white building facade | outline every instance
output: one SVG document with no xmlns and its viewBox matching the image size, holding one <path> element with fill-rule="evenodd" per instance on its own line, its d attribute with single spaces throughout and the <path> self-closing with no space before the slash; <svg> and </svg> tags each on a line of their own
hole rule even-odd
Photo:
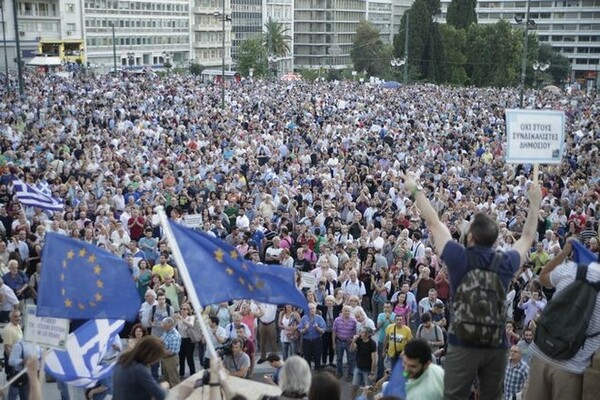
<svg viewBox="0 0 600 400">
<path fill-rule="evenodd" d="M 285 57 L 281 57 L 276 61 L 277 65 L 278 73 L 283 74 L 293 71 L 294 67 L 294 0 L 266 0 L 265 11 L 265 22 L 271 19 L 271 20 L 281 24 L 285 30 L 285 34 L 291 38 L 288 43 L 290 51 Z"/>
<path fill-rule="evenodd" d="M 101 72 L 111 69 L 116 61 L 117 68 L 166 67 L 188 67 L 191 54 L 190 0 L 84 0 L 84 9 L 85 49 L 87 60 L 93 68 L 99 68 Z"/>
<path fill-rule="evenodd" d="M 223 55 L 227 71 L 231 69 L 232 61 L 231 53 L 232 35 L 231 12 L 231 0 L 191 0 L 192 6 L 192 58 L 194 62 L 211 69 L 217 69 L 221 67 L 223 62 Z M 223 49 L 223 35 L 225 35 L 225 45 Z M 223 6 L 225 9 L 225 16 L 223 19 Z"/>
<path fill-rule="evenodd" d="M 537 33 L 540 43 L 547 43 L 571 60 L 571 69 L 570 80 L 597 80 L 600 69 L 600 0 L 536 0 L 530 2 L 530 12 L 529 19 L 535 21 L 534 29 Z M 516 24 L 514 17 L 525 19 L 527 1 L 501 0 L 478 0 L 476 10 L 479 23 L 495 23 L 500 19 L 504 19 Z M 450 0 L 441 0 L 442 12 L 440 20 L 445 21 Z"/>
</svg>

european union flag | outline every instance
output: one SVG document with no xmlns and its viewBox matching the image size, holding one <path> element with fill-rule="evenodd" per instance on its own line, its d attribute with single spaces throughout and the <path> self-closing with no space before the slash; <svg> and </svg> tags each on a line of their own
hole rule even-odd
<svg viewBox="0 0 600 400">
<path fill-rule="evenodd" d="M 104 319 L 109 318 L 131 320 L 135 319 L 141 303 L 136 286 L 126 262 L 121 258 L 93 245 L 58 234 L 48 232 L 42 255 L 42 269 L 38 294 L 37 315 L 42 316 L 75 319 Z"/>
<path fill-rule="evenodd" d="M 384 391 L 384 396 L 391 396 L 396 397 L 402 399 L 406 399 L 406 378 L 405 380 L 402 358 L 400 357 L 397 362 L 393 369 L 387 385 Z"/>
<path fill-rule="evenodd" d="M 579 241 L 573 240 L 571 243 L 573 251 L 573 260 L 578 264 L 589 264 L 593 262 L 600 262 L 597 255 L 587 248 L 581 243 Z"/>
<path fill-rule="evenodd" d="M 295 287 L 295 269 L 272 265 L 257 265 L 243 259 L 236 249 L 222 241 L 200 231 L 191 230 L 173 222 L 169 223 L 185 262 L 200 301 L 203 305 L 207 305 L 237 299 L 251 299 L 270 304 L 289 304 L 308 309 L 306 297 Z"/>
</svg>

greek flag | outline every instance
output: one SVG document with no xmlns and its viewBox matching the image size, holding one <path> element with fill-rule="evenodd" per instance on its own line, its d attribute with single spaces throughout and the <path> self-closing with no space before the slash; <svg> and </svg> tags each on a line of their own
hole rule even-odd
<svg viewBox="0 0 600 400">
<path fill-rule="evenodd" d="M 13 181 L 14 192 L 21 205 L 34 207 L 52 211 L 61 211 L 65 208 L 63 202 L 42 192 L 42 191 L 34 187 L 28 185 L 20 180 L 15 178 Z"/>
<path fill-rule="evenodd" d="M 111 373 L 115 363 L 103 364 L 102 361 L 108 350 L 109 346 L 124 326 L 125 320 L 115 320 L 100 319 L 89 321 L 67 336 L 66 350 L 54 350 L 47 355 L 45 371 L 58 380 L 77 387 L 92 387 L 97 381 L 106 377 Z"/>
</svg>

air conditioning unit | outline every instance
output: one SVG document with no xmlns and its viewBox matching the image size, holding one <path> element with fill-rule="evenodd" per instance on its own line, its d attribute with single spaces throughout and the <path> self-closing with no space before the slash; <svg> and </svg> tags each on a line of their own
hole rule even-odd
<svg viewBox="0 0 600 400">
<path fill-rule="evenodd" d="M 25 31 L 19 31 L 19 35 L 21 36 L 25 36 Z"/>
<path fill-rule="evenodd" d="M 70 36 L 72 35 L 72 31 L 67 31 L 67 35 Z"/>
</svg>

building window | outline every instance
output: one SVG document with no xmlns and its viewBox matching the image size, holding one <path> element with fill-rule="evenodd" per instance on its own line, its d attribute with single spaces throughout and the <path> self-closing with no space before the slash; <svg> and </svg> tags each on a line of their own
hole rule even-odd
<svg viewBox="0 0 600 400">
<path fill-rule="evenodd" d="M 75 13 L 75 5 L 72 3 L 67 3 L 65 7 L 67 13 Z"/>
</svg>

